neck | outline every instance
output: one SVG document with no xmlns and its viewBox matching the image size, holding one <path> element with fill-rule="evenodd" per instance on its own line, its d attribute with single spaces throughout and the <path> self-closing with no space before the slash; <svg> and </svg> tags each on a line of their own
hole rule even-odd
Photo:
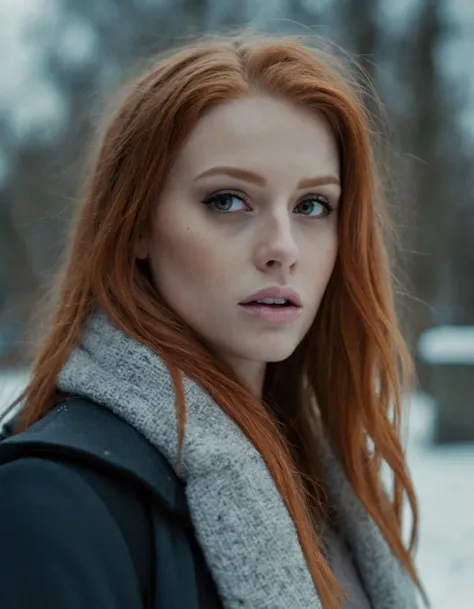
<svg viewBox="0 0 474 609">
<path fill-rule="evenodd" d="M 242 383 L 248 388 L 260 399 L 262 398 L 265 373 L 266 369 L 266 363 L 239 359 L 230 357 L 225 357 L 226 360 Z"/>
</svg>

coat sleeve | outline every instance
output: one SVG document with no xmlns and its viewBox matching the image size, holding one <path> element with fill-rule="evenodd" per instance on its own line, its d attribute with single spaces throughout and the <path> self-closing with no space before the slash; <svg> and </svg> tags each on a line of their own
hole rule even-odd
<svg viewBox="0 0 474 609">
<path fill-rule="evenodd" d="M 0 608 L 8 609 L 141 609 L 140 588 L 128 547 L 117 525 L 104 504 L 83 478 L 65 465 L 38 458 L 25 458 L 0 466 Z"/>
</svg>

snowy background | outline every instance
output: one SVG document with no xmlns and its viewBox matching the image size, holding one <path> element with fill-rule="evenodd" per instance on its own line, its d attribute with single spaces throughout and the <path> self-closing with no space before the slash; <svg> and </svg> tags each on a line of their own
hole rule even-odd
<svg viewBox="0 0 474 609">
<path fill-rule="evenodd" d="M 425 584 L 434 609 L 472 609 L 474 602 L 474 444 L 434 447 L 432 441 L 434 405 L 427 395 L 416 395 L 412 398 L 407 449 L 408 461 L 419 501 L 420 511 L 420 540 L 417 556 L 417 561 L 422 579 Z"/>
</svg>

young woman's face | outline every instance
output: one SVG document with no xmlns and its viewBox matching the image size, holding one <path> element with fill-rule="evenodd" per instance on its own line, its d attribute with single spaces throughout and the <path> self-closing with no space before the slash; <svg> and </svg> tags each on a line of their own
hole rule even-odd
<svg viewBox="0 0 474 609">
<path fill-rule="evenodd" d="M 333 269 L 337 253 L 337 208 L 340 195 L 339 155 L 334 137 L 325 119 L 285 102 L 263 97 L 250 97 L 222 105 L 208 113 L 196 126 L 173 166 L 157 205 L 150 236 L 141 245 L 141 256 L 148 256 L 154 280 L 164 300 L 225 359 L 251 388 L 260 393 L 266 363 L 284 360 L 290 356 L 306 334 L 314 319 Z M 285 296 L 300 306 L 244 305 L 256 292 L 270 287 L 269 296 Z M 287 294 L 278 290 L 294 290 Z"/>
</svg>

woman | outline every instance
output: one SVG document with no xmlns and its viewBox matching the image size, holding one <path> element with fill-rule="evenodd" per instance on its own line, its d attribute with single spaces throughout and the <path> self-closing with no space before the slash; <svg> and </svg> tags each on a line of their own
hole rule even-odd
<svg viewBox="0 0 474 609">
<path fill-rule="evenodd" d="M 169 54 L 135 84 L 111 120 L 102 140 L 89 189 L 78 215 L 57 292 L 51 323 L 35 363 L 22 414 L 21 428 L 43 443 L 41 434 L 59 434 L 64 412 L 111 412 L 139 434 L 172 468 L 155 486 L 164 503 L 153 512 L 153 592 L 144 600 L 128 547 L 110 512 L 119 500 L 103 496 L 89 475 L 66 459 L 35 453 L 11 460 L 0 467 L 2 550 L 7 562 L 1 607 L 156 607 L 346 608 L 407 609 L 416 606 L 414 588 L 422 590 L 410 557 L 416 537 L 416 503 L 399 438 L 400 400 L 410 360 L 397 327 L 383 235 L 387 226 L 362 93 L 334 59 L 293 39 L 235 39 L 205 41 Z M 408 497 L 415 521 L 409 550 L 401 535 L 402 499 Z M 379 476 L 383 460 L 395 476 L 392 496 L 384 490 Z M 134 451 L 131 438 L 103 455 L 123 460 Z M 162 507 L 181 488 L 185 504 Z M 103 431 L 100 417 L 87 427 L 91 436 Z M 85 432 L 75 444 L 76 453 L 90 440 Z M 75 409 L 64 398 L 80 399 Z"/>
</svg>

